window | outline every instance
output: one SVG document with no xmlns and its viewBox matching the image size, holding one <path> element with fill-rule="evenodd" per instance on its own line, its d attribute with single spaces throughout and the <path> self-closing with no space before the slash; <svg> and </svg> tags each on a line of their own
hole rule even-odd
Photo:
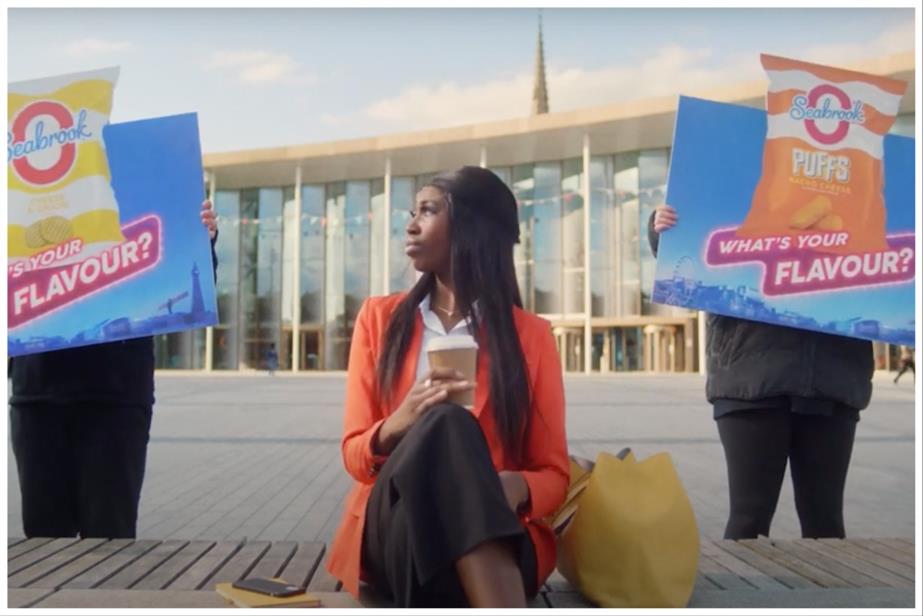
<svg viewBox="0 0 923 616">
<path fill-rule="evenodd" d="M 410 220 L 410 212 L 414 205 L 415 193 L 414 179 L 407 177 L 392 177 L 391 192 L 390 243 L 390 293 L 406 290 L 412 287 L 415 281 L 415 271 L 404 251 L 405 229 Z"/>
<path fill-rule="evenodd" d="M 236 191 L 216 191 L 214 203 L 219 231 L 219 239 L 215 246 L 219 266 L 216 287 L 219 321 L 213 331 L 213 369 L 238 370 L 239 285 L 240 213 L 240 193 Z"/>
<path fill-rule="evenodd" d="M 534 260 L 534 288 L 535 312 L 542 314 L 559 314 L 563 313 L 562 290 L 562 244 L 561 221 L 561 164 L 556 162 L 535 164 L 534 168 L 535 187 L 533 209 L 533 239 L 532 244 Z"/>
</svg>

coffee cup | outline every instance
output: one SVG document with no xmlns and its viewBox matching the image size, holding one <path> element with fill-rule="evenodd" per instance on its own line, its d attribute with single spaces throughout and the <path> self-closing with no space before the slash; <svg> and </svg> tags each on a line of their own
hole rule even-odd
<svg viewBox="0 0 923 616">
<path fill-rule="evenodd" d="M 476 380 L 477 356 L 478 345 L 471 335 L 455 335 L 443 336 L 430 340 L 426 349 L 430 368 L 450 368 L 458 370 L 468 382 L 474 384 Z M 469 390 L 450 392 L 446 401 L 454 403 L 469 409 L 473 408 L 474 400 L 474 389 Z"/>
</svg>

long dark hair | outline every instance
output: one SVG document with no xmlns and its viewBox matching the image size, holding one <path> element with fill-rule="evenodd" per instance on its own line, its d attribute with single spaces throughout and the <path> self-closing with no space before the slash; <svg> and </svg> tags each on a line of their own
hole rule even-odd
<svg viewBox="0 0 923 616">
<path fill-rule="evenodd" d="M 453 172 L 436 176 L 427 185 L 442 191 L 449 205 L 452 279 L 454 283 L 456 306 L 464 318 L 470 319 L 471 333 L 483 349 L 485 339 L 490 359 L 489 394 L 495 414 L 494 418 L 505 450 L 514 462 L 520 462 L 529 419 L 530 395 L 525 361 L 513 317 L 513 306 L 522 307 L 513 258 L 513 247 L 519 240 L 519 222 L 515 197 L 503 181 L 493 173 L 483 168 L 467 166 Z M 435 289 L 436 274 L 427 271 L 418 281 L 393 312 L 383 338 L 383 353 L 377 368 L 378 391 L 389 401 L 398 370 L 407 353 L 419 303 Z M 477 300 L 478 312 L 473 309 Z"/>
</svg>

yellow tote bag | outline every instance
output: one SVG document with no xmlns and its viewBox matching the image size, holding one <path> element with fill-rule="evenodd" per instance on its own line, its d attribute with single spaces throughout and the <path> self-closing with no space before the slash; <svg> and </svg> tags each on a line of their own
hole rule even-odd
<svg viewBox="0 0 923 616">
<path fill-rule="evenodd" d="M 571 484 L 567 499 L 554 518 L 553 525 L 558 536 L 558 569 L 566 579 L 590 601 L 607 608 L 684 607 L 688 604 L 695 582 L 699 552 L 698 528 L 689 499 L 677 475 L 669 454 L 660 453 L 638 462 L 627 448 L 617 456 L 601 452 L 591 470 L 586 469 L 591 465 L 578 459 L 571 459 Z"/>
</svg>

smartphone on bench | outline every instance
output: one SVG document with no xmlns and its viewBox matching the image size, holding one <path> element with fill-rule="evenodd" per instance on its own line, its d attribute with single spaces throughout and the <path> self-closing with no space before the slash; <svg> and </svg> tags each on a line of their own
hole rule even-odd
<svg viewBox="0 0 923 616">
<path fill-rule="evenodd" d="M 233 588 L 249 591 L 276 597 L 286 597 L 296 595 L 304 592 L 304 589 L 298 586 L 266 578 L 250 578 L 236 581 L 232 585 Z"/>
</svg>

